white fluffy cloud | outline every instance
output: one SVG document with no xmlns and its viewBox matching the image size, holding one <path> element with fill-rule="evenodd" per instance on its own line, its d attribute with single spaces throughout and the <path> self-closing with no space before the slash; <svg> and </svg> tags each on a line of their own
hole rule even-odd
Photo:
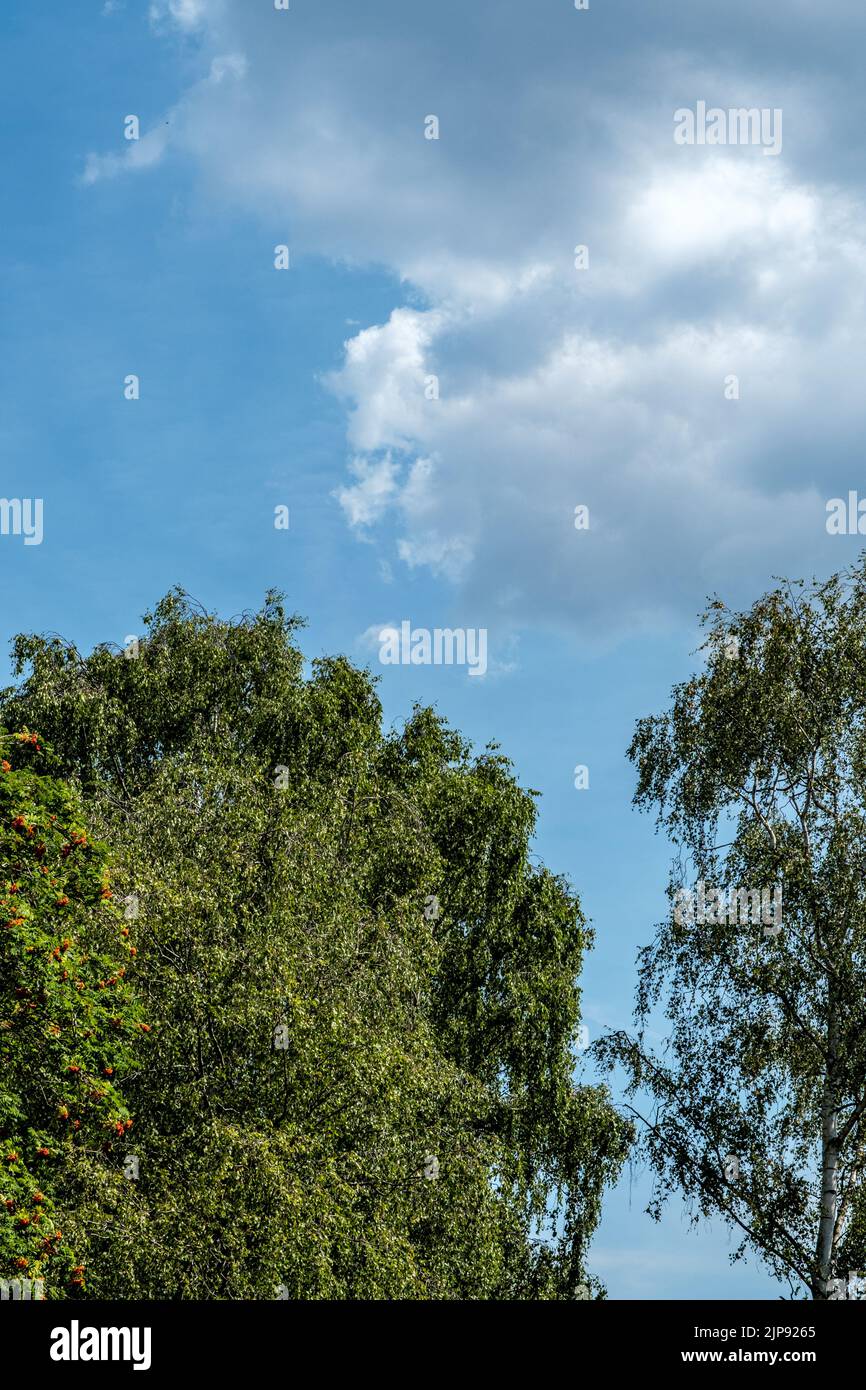
<svg viewBox="0 0 866 1390">
<path fill-rule="evenodd" d="M 169 0 L 159 14 L 201 37 L 204 78 L 181 96 L 167 132 L 198 169 L 203 193 L 258 212 L 269 228 L 290 226 L 293 250 L 393 269 L 416 301 L 352 336 L 330 384 L 346 404 L 350 461 L 338 499 L 350 527 L 396 568 L 429 568 L 502 620 L 619 631 L 691 612 L 712 587 L 742 597 L 780 571 L 839 562 L 824 532 L 824 500 L 858 483 L 863 413 L 861 374 L 866 257 L 862 195 L 845 187 L 845 150 L 818 53 L 810 58 L 811 7 L 796 8 L 774 67 L 749 67 L 749 6 L 734 5 L 744 49 L 716 67 L 716 48 L 665 50 L 665 35 L 621 14 L 615 44 L 596 19 L 563 11 L 529 20 L 519 0 L 479 0 L 478 13 L 444 0 L 434 24 L 385 3 L 374 12 L 344 0 L 319 10 L 277 12 L 237 0 Z M 672 137 L 673 111 L 702 97 L 712 104 L 782 107 L 786 126 L 783 155 L 769 160 L 754 148 L 678 147 Z M 124 167 L 155 163 L 168 146 L 154 137 Z M 90 180 L 118 170 L 115 156 L 91 157 Z M 590 506 L 590 531 L 574 530 L 575 505 Z M 439 116 L 440 140 L 424 140 L 425 116 Z M 827 10 L 828 23 L 852 22 L 842 1 Z M 791 32 L 802 37 L 802 68 L 790 56 Z M 589 246 L 589 269 L 573 266 L 577 244 Z"/>
</svg>

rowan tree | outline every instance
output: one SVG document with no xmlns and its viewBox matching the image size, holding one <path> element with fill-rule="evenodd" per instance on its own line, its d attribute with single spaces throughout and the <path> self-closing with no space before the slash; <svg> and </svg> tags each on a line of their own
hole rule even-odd
<svg viewBox="0 0 866 1390">
<path fill-rule="evenodd" d="M 0 1163 L 0 1278 L 42 1281 L 47 1299 L 81 1296 L 88 1291 L 90 1262 L 99 1260 L 108 1226 L 117 1218 L 129 1222 L 133 1199 L 123 1166 L 133 1120 L 122 1093 L 147 1026 L 131 985 L 134 946 L 112 899 L 105 847 L 90 839 L 79 798 L 52 773 L 52 756 L 27 726 L 13 735 L 0 733 Z"/>
</svg>

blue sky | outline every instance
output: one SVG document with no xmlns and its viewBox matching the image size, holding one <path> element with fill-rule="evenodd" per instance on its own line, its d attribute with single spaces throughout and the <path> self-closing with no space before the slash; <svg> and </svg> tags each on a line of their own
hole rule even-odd
<svg viewBox="0 0 866 1390">
<path fill-rule="evenodd" d="M 826 501 L 861 485 L 866 238 L 863 204 L 862 4 L 841 0 L 695 5 L 693 0 L 593 0 L 585 13 L 566 0 L 295 1 L 282 13 L 268 0 L 83 0 L 69 8 L 7 0 L 0 21 L 5 73 L 0 92 L 4 185 L 1 409 L 3 496 L 44 499 L 43 544 L 0 536 L 3 642 L 18 630 L 56 630 L 83 646 L 137 632 L 142 611 L 175 583 L 227 616 L 256 605 L 273 585 L 308 619 L 307 654 L 341 651 L 379 671 L 387 720 L 400 720 L 416 698 L 433 702 L 478 744 L 497 738 L 525 784 L 542 790 L 537 853 L 575 883 L 598 934 L 583 980 L 590 1033 L 629 1021 L 636 954 L 663 908 L 669 848 L 631 808 L 632 773 L 623 756 L 636 717 L 662 707 L 671 684 L 693 669 L 697 613 L 712 590 L 745 605 L 779 574 L 824 574 L 853 560 L 861 540 L 826 534 Z M 643 1215 L 648 1178 L 633 1173 L 609 1201 L 591 1261 L 614 1297 L 762 1297 L 779 1292 L 753 1263 L 729 1268 L 724 1230 L 690 1227 L 675 1204 L 660 1228 Z M 379 667 L 373 632 L 406 618 L 415 625 L 487 628 L 491 668 L 482 680 L 448 667 Z M 697 104 L 782 110 L 783 149 L 676 145 L 673 112 Z M 290 246 L 291 270 L 274 270 L 274 246 Z M 590 767 L 590 789 L 574 791 L 574 764 Z M 575 505 L 590 507 L 590 531 L 574 530 Z M 127 374 L 140 376 L 140 400 L 123 399 Z M 290 530 L 274 530 L 276 505 L 290 507 Z M 128 114 L 140 118 L 140 140 L 123 139 Z M 577 244 L 589 247 L 589 269 L 574 269 Z M 423 138 L 428 115 L 439 118 L 439 140 Z M 725 399 L 725 379 L 734 374 L 740 398 Z M 435 373 L 440 399 L 424 394 Z"/>
</svg>

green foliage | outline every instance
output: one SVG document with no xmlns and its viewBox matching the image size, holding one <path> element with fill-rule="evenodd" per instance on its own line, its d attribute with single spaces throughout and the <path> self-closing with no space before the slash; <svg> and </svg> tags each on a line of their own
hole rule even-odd
<svg viewBox="0 0 866 1390">
<path fill-rule="evenodd" d="M 0 1278 L 44 1280 L 46 1298 L 83 1293 L 87 1288 L 86 1270 L 92 1253 L 99 1248 L 101 1228 L 127 1199 L 120 1160 L 133 1121 L 119 1088 L 133 1066 L 144 1022 L 129 982 L 132 949 L 111 900 L 105 849 L 89 840 L 78 800 L 51 772 L 52 756 L 26 727 L 14 736 L 0 735 L 0 1079 Z"/>
<path fill-rule="evenodd" d="M 479 756 L 431 710 L 418 708 L 401 732 L 384 733 L 373 680 L 341 658 L 318 661 L 305 678 L 296 630 L 274 594 L 256 615 L 224 623 L 174 592 L 151 613 L 136 656 L 103 645 L 84 659 L 58 638 L 19 637 L 14 652 L 21 685 L 5 693 L 0 711 L 8 724 L 38 726 L 54 747 L 63 775 L 79 785 L 89 817 L 113 848 L 115 890 L 136 902 L 137 987 L 152 1031 L 145 1060 L 123 1088 L 136 1117 L 137 1201 L 111 1231 L 88 1284 L 103 1297 L 272 1298 L 280 1286 L 290 1298 L 572 1298 L 586 1280 L 585 1255 L 605 1187 L 620 1171 L 630 1137 L 603 1088 L 574 1086 L 581 958 L 592 937 L 568 885 L 528 858 L 536 807 L 494 745 Z"/>
<path fill-rule="evenodd" d="M 657 807 L 660 823 L 680 849 L 670 884 L 671 897 L 700 879 L 728 896 L 739 889 L 783 889 L 781 932 L 743 921 L 687 922 L 674 911 L 642 954 L 636 1016 L 642 1031 L 661 999 L 671 1028 L 666 1051 L 654 1056 L 639 1037 L 616 1034 L 597 1049 L 602 1057 L 626 1066 L 634 1091 L 648 1092 L 654 1105 L 643 1132 L 644 1147 L 659 1177 L 653 1214 L 676 1187 L 693 1200 L 695 1216 L 719 1214 L 743 1237 L 736 1256 L 751 1245 L 779 1278 L 818 1299 L 839 1295 L 833 1282 L 866 1265 L 862 1177 L 866 1131 L 866 900 L 862 890 L 866 835 L 866 565 L 819 585 L 787 584 L 764 596 L 747 613 L 733 614 L 716 601 L 707 613 L 706 669 L 675 688 L 669 712 L 640 721 L 629 753 L 638 770 L 637 804 Z"/>
</svg>

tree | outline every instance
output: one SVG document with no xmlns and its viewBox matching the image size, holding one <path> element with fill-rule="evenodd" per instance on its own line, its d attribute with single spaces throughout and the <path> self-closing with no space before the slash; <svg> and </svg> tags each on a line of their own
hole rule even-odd
<svg viewBox="0 0 866 1390">
<path fill-rule="evenodd" d="M 866 1132 L 866 782 L 866 564 L 821 584 L 784 583 L 737 615 L 716 600 L 704 615 L 706 668 L 675 688 L 668 712 L 640 720 L 628 754 L 639 770 L 635 804 L 657 807 L 658 821 L 679 848 L 670 883 L 670 912 L 641 956 L 636 1011 L 639 1034 L 613 1033 L 597 1049 L 601 1059 L 626 1067 L 632 1097 L 643 1092 L 652 1108 L 642 1119 L 641 1143 L 658 1177 L 650 1210 L 655 1216 L 673 1189 L 683 1190 L 695 1216 L 718 1214 L 741 1235 L 734 1259 L 751 1247 L 796 1296 L 844 1297 L 849 1271 L 866 1267 L 866 1207 L 862 1175 Z M 662 999 L 671 1033 L 660 1055 L 647 1048 L 645 1027 Z"/>
<path fill-rule="evenodd" d="M 117 890 L 134 903 L 140 989 L 152 1031 L 146 1064 L 129 1083 L 141 1166 L 137 1189 L 148 1219 L 122 1240 L 122 1260 L 106 1249 L 103 1284 L 122 1297 L 313 1298 L 572 1298 L 589 1282 L 584 1261 L 605 1185 L 619 1173 L 629 1138 L 603 1087 L 574 1086 L 581 958 L 592 936 L 566 883 L 529 860 L 536 807 L 493 745 L 479 756 L 431 710 L 417 708 L 401 732 L 384 733 L 373 680 L 341 658 L 316 661 L 307 679 L 295 638 L 299 625 L 271 594 L 260 613 L 229 623 L 199 610 L 177 590 L 146 616 L 146 636 L 123 652 L 103 645 L 84 658 L 58 638 L 22 637 L 13 646 L 19 685 L 2 696 L 3 717 L 36 724 L 51 739 L 65 775 L 78 782 L 89 815 L 115 849 Z"/>
<path fill-rule="evenodd" d="M 89 839 L 79 802 L 71 790 L 51 774 L 51 753 L 27 727 L 12 736 L 0 732 L 0 1155 L 0 1279 L 39 1283 L 50 1300 L 87 1293 L 89 1262 L 99 1260 L 108 1227 L 117 1219 L 131 1224 L 132 1195 L 123 1165 L 133 1119 L 121 1093 L 148 1030 L 130 982 L 134 950 L 112 900 L 105 847 Z"/>
</svg>

